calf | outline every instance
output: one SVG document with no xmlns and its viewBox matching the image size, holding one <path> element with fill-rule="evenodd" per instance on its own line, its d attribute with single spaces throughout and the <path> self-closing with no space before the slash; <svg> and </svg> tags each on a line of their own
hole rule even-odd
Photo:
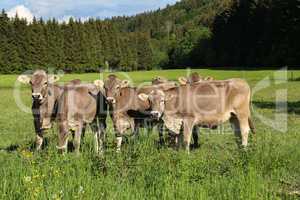
<svg viewBox="0 0 300 200">
<path fill-rule="evenodd" d="M 34 124 L 36 135 L 36 150 L 40 150 L 43 144 L 44 136 L 45 131 L 51 128 L 53 122 L 57 115 L 57 109 L 58 101 L 65 87 L 72 85 L 80 84 L 80 80 L 74 80 L 69 83 L 65 86 L 60 86 L 53 83 L 59 80 L 59 77 L 56 75 L 49 75 L 43 70 L 37 70 L 31 75 L 21 75 L 16 79 L 20 82 L 24 84 L 30 84 L 32 91 L 32 111 L 34 120 Z"/>
<path fill-rule="evenodd" d="M 229 120 L 235 128 L 235 132 L 241 136 L 242 144 L 243 146 L 247 146 L 248 142 L 248 135 L 250 128 L 254 133 L 254 127 L 250 119 L 250 87 L 244 80 L 238 79 L 229 79 L 231 80 L 222 81 L 200 82 L 196 84 L 190 84 L 165 91 L 159 90 L 155 91 L 150 95 L 142 95 L 147 98 L 145 102 L 150 102 L 152 108 L 158 116 L 162 118 L 167 128 L 178 134 L 183 126 L 184 140 L 186 148 L 189 151 L 192 130 L 195 125 L 204 127 L 213 128 Z"/>
<path fill-rule="evenodd" d="M 74 145 L 76 154 L 79 154 L 80 142 L 82 131 L 87 124 L 90 124 L 93 131 L 95 135 L 95 148 L 97 153 L 102 153 L 105 134 L 106 125 L 107 107 L 106 101 L 104 95 L 103 82 L 99 80 L 92 84 L 81 84 L 70 87 L 64 90 L 59 103 L 58 121 L 59 127 L 59 144 L 58 149 L 64 151 L 67 149 L 68 137 L 70 132 L 73 132 L 75 136 L 74 139 Z"/>
</svg>

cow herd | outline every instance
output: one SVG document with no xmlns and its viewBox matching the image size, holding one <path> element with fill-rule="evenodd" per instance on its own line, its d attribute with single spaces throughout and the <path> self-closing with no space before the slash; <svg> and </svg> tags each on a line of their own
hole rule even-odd
<svg viewBox="0 0 300 200">
<path fill-rule="evenodd" d="M 105 143 L 107 116 L 111 117 L 115 131 L 117 151 L 121 150 L 123 136 L 129 131 L 134 135 L 138 135 L 141 127 L 146 128 L 150 132 L 154 126 L 158 128 L 160 144 L 164 144 L 164 132 L 168 132 L 176 147 L 181 144 L 180 138 L 183 138 L 183 146 L 189 151 L 192 136 L 196 146 L 198 142 L 198 131 L 201 127 L 214 129 L 226 121 L 230 122 L 235 132 L 241 139 L 242 146 L 247 146 L 249 131 L 254 129 L 250 114 L 250 99 L 251 93 L 249 85 L 241 79 L 215 80 L 211 77 L 202 78 L 198 73 L 193 73 L 187 77 L 179 77 L 177 82 L 160 77 L 154 78 L 151 84 L 134 87 L 130 86 L 129 81 L 120 79 L 114 74 L 109 75 L 105 80 L 96 80 L 92 83 L 84 83 L 80 80 L 74 80 L 63 85 L 54 83 L 60 79 L 55 75 L 49 75 L 43 70 L 37 70 L 31 75 L 20 75 L 17 80 L 22 83 L 31 85 L 32 93 L 32 110 L 36 135 L 36 150 L 41 149 L 46 131 L 52 127 L 53 121 L 58 123 L 58 149 L 62 152 L 67 151 L 68 140 L 71 135 L 73 136 L 73 144 L 76 154 L 80 152 L 81 139 L 84 134 L 86 126 L 90 125 L 95 138 L 95 151 L 99 154 L 103 154 Z"/>
</svg>

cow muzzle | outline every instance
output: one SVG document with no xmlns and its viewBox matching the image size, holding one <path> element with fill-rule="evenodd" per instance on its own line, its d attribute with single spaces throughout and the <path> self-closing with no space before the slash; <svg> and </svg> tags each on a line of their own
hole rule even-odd
<svg viewBox="0 0 300 200">
<path fill-rule="evenodd" d="M 115 104 L 116 102 L 115 98 L 111 97 L 107 97 L 107 101 L 110 103 Z"/>
<path fill-rule="evenodd" d="M 32 99 L 36 101 L 39 100 L 37 101 L 42 101 L 43 99 L 43 97 L 41 93 L 32 93 Z"/>
<path fill-rule="evenodd" d="M 158 111 L 151 111 L 151 115 L 155 118 L 159 119 L 161 117 L 162 113 Z"/>
</svg>

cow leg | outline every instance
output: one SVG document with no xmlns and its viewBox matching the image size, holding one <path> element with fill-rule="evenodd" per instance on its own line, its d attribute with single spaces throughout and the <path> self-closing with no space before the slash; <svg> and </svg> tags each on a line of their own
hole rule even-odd
<svg viewBox="0 0 300 200">
<path fill-rule="evenodd" d="M 242 115 L 232 115 L 230 119 L 230 123 L 232 124 L 234 131 L 235 134 L 237 138 L 240 138 L 242 142 L 242 146 L 245 147 L 248 145 L 248 137 L 250 129 L 248 120 L 248 116 L 244 115 L 240 114 Z"/>
<path fill-rule="evenodd" d="M 122 139 L 123 139 L 121 135 L 117 135 L 116 141 L 117 143 L 117 152 L 121 152 Z"/>
<path fill-rule="evenodd" d="M 139 123 L 135 123 L 133 133 L 134 139 L 138 139 L 139 138 L 140 124 Z"/>
<path fill-rule="evenodd" d="M 81 139 L 83 142 L 81 143 L 84 143 L 84 141 L 86 129 L 87 124 L 85 123 L 84 123 L 82 128 Z"/>
<path fill-rule="evenodd" d="M 41 150 L 41 149 L 43 142 L 44 139 L 42 134 L 37 134 L 36 137 L 36 142 L 35 140 L 36 145 L 36 149 L 37 151 Z"/>
<path fill-rule="evenodd" d="M 189 153 L 190 149 L 190 145 L 192 132 L 194 124 L 193 120 L 191 119 L 187 119 L 185 120 L 184 121 L 183 129 L 184 139 L 184 143 L 186 151 Z"/>
<path fill-rule="evenodd" d="M 97 153 L 97 154 L 102 155 L 104 150 L 105 135 L 105 131 L 104 125 L 105 127 L 107 126 L 105 125 L 107 124 L 103 125 L 100 121 L 100 123 L 99 126 L 95 134 L 95 149 Z"/>
<path fill-rule="evenodd" d="M 244 118 L 239 118 L 241 133 L 242 145 L 243 147 L 247 147 L 248 145 L 248 138 L 250 130 L 248 119 L 248 117 L 242 117 Z"/>
<path fill-rule="evenodd" d="M 63 122 L 59 124 L 59 129 L 58 140 L 58 144 L 57 148 L 61 153 L 65 153 L 67 150 L 68 142 L 68 138 L 69 132 L 68 127 L 66 122 Z"/>
<path fill-rule="evenodd" d="M 99 131 L 98 126 L 96 118 L 91 124 L 90 126 L 92 131 L 94 135 L 94 150 L 98 153 L 99 148 L 98 137 L 99 136 L 98 131 Z"/>
<path fill-rule="evenodd" d="M 98 133 L 99 133 L 98 137 L 98 141 L 99 147 L 98 153 L 103 154 L 104 147 L 105 145 L 106 129 L 106 120 L 99 119 L 99 129 Z"/>
<path fill-rule="evenodd" d="M 236 115 L 234 114 L 232 114 L 229 120 L 232 128 L 234 132 L 236 138 L 236 142 L 239 146 L 240 142 L 241 135 L 240 128 L 240 124 L 238 119 Z"/>
<path fill-rule="evenodd" d="M 158 128 L 159 138 L 159 143 L 160 145 L 164 145 L 165 143 L 164 139 L 163 130 L 164 124 L 163 123 L 159 123 L 157 127 Z"/>
<path fill-rule="evenodd" d="M 97 121 L 97 119 L 96 119 L 92 122 L 91 127 L 92 131 L 94 135 L 94 147 L 95 151 L 97 154 L 101 152 L 102 154 L 102 144 L 103 146 L 101 139 L 102 135 L 101 137 L 101 131 L 99 125 Z"/>
<path fill-rule="evenodd" d="M 192 134 L 193 138 L 193 143 L 194 141 L 193 146 L 194 148 L 198 148 L 199 146 L 198 139 L 199 127 L 198 126 L 194 126 Z"/>
<path fill-rule="evenodd" d="M 80 144 L 82 131 L 83 125 L 81 122 L 80 124 L 76 129 L 75 133 L 74 142 L 75 154 L 78 155 L 80 154 Z"/>
</svg>

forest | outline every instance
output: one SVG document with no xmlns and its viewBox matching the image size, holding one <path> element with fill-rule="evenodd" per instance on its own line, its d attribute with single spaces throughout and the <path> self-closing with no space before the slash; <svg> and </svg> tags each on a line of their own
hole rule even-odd
<svg viewBox="0 0 300 200">
<path fill-rule="evenodd" d="M 71 18 L 68 22 L 61 23 L 56 19 L 50 19 L 34 18 L 33 22 L 29 23 L 24 19 L 20 19 L 17 15 L 12 19 L 7 17 L 6 11 L 2 10 L 0 17 L 0 74 L 18 73 L 37 68 L 63 70 L 70 73 L 98 72 L 100 70 L 118 70 L 127 71 L 161 69 L 194 68 L 202 68 L 222 69 L 239 67 L 251 69 L 270 68 L 286 66 L 297 68 L 300 61 L 300 0 L 291 0 L 287 1 L 277 0 L 182 0 L 174 5 L 161 9 L 130 16 L 114 17 L 110 19 L 91 19 L 84 21 Z"/>
</svg>

